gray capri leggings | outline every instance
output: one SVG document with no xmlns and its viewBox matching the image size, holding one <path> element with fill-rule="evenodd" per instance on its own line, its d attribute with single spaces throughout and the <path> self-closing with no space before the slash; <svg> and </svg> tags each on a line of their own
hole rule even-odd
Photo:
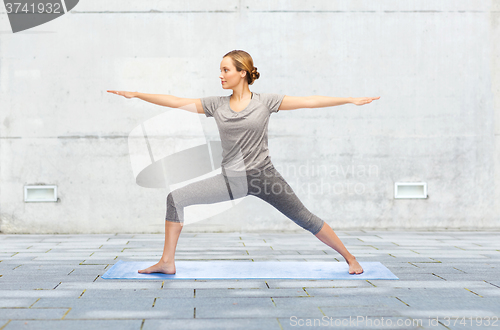
<svg viewBox="0 0 500 330">
<path fill-rule="evenodd" d="M 271 167 L 270 169 L 248 171 L 242 175 L 236 176 L 228 176 L 222 167 L 222 173 L 196 182 L 191 183 L 185 186 L 174 190 L 167 195 L 167 204 L 166 221 L 177 222 L 181 223 L 184 222 L 184 207 L 196 204 L 210 204 L 240 198 L 249 195 L 255 196 L 265 201 L 273 206 L 298 225 L 315 235 L 322 229 L 324 221 L 309 211 L 298 198 L 290 186 L 275 168 Z"/>
</svg>

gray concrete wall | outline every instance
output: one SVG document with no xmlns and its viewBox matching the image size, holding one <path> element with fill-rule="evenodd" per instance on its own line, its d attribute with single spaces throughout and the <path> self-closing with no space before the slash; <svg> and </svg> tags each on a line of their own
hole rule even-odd
<svg viewBox="0 0 500 330">
<path fill-rule="evenodd" d="M 269 126 L 269 146 L 273 163 L 292 186 L 307 208 L 337 229 L 364 228 L 500 228 L 500 168 L 500 3 L 496 1 L 202 1 L 109 1 L 84 0 L 69 14 L 28 31 L 12 34 L 5 9 L 0 6 L 0 198 L 0 230 L 5 233 L 132 233 L 161 232 L 164 226 L 166 189 L 147 189 L 135 184 L 128 147 L 128 134 L 141 123 L 169 111 L 180 111 L 106 93 L 110 89 L 174 95 L 191 98 L 231 94 L 219 86 L 219 65 L 223 55 L 234 48 L 249 51 L 262 77 L 249 88 L 255 92 L 269 92 L 297 96 L 320 95 L 342 97 L 381 96 L 380 100 L 364 106 L 344 105 L 335 107 L 284 111 L 272 115 Z M 303 230 L 278 211 L 255 197 L 246 197 L 230 210 L 185 226 L 183 231 Z M 23 186 L 36 183 L 57 184 L 59 191 L 58 203 L 24 203 Z M 427 182 L 428 199 L 394 199 L 394 182 Z M 192 114 L 214 133 L 215 121 L 202 115 Z M 169 143 L 181 143 L 190 137 L 176 134 L 166 137 Z"/>
</svg>

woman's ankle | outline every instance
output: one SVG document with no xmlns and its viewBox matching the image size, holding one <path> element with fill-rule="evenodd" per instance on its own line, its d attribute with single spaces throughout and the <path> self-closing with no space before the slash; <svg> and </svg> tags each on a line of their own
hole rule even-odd
<svg viewBox="0 0 500 330">
<path fill-rule="evenodd" d="M 352 261 L 356 260 L 355 256 L 351 254 L 351 255 L 345 258 L 346 262 L 350 263 Z"/>
</svg>

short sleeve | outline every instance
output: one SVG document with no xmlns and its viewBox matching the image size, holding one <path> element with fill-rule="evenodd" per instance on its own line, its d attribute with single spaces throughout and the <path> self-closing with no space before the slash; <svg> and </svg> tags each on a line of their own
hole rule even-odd
<svg viewBox="0 0 500 330">
<path fill-rule="evenodd" d="M 273 112 L 277 113 L 279 110 L 279 108 L 283 99 L 285 95 L 281 94 L 269 93 L 262 93 L 261 95 L 263 104 L 266 104 L 269 109 L 270 113 L 274 113 Z"/>
<path fill-rule="evenodd" d="M 213 117 L 213 115 L 216 109 L 220 106 L 220 102 L 222 98 L 221 96 L 210 96 L 208 97 L 200 98 L 204 112 L 207 118 L 208 117 Z"/>
</svg>

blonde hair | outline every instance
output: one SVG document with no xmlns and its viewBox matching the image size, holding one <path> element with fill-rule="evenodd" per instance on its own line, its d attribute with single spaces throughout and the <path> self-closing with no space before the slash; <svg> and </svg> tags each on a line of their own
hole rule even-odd
<svg viewBox="0 0 500 330">
<path fill-rule="evenodd" d="M 234 66 L 235 66 L 238 72 L 243 70 L 247 72 L 246 76 L 248 84 L 252 85 L 254 81 L 260 77 L 260 73 L 257 71 L 257 67 L 254 67 L 252 57 L 246 52 L 242 50 L 233 50 L 224 55 L 223 58 L 227 57 L 227 56 L 231 58 Z"/>
</svg>

